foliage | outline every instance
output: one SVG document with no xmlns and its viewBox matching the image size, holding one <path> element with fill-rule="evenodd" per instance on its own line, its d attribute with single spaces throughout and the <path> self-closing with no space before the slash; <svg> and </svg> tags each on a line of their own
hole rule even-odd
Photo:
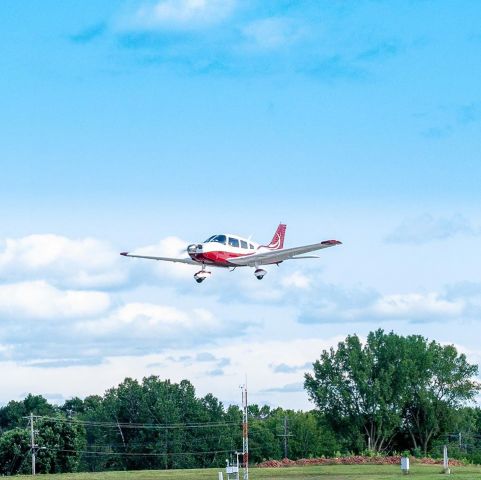
<svg viewBox="0 0 481 480">
<path fill-rule="evenodd" d="M 48 402 L 43 396 L 30 394 L 22 401 L 11 401 L 4 407 L 0 408 L 0 432 L 17 427 L 21 427 L 25 425 L 25 418 L 32 413 L 35 415 L 49 416 L 55 414 L 56 408 L 48 403 Z"/>
<path fill-rule="evenodd" d="M 357 452 L 362 451 L 369 442 L 372 449 L 376 451 L 392 448 L 395 444 L 402 449 L 406 448 L 406 440 L 412 450 L 421 447 L 426 454 L 435 437 L 449 431 L 456 419 L 456 412 L 465 402 L 473 399 L 480 386 L 473 378 L 477 373 L 477 366 L 469 364 L 463 354 L 459 355 L 453 345 L 444 346 L 415 335 L 403 337 L 392 332 L 387 334 L 380 330 L 370 333 L 364 346 L 356 335 L 349 336 L 334 349 L 322 352 L 320 359 L 314 363 L 314 374 L 305 375 L 305 387 L 309 395 L 346 447 Z"/>
<path fill-rule="evenodd" d="M 28 433 L 25 429 L 19 428 L 15 428 L 4 433 L 0 437 L 0 475 L 9 475 L 19 473 L 28 473 L 30 467 L 27 456 L 30 450 L 30 441 Z"/>
</svg>

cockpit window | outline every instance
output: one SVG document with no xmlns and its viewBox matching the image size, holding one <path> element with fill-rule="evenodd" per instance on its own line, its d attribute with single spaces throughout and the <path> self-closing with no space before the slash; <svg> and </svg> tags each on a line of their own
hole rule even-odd
<svg viewBox="0 0 481 480">
<path fill-rule="evenodd" d="M 247 249 L 248 247 L 248 245 L 246 241 L 242 240 L 240 241 L 241 245 L 241 248 Z"/>
<path fill-rule="evenodd" d="M 237 247 L 238 249 L 239 245 L 239 240 L 236 238 L 229 237 L 229 245 L 234 246 L 232 247 Z"/>
<path fill-rule="evenodd" d="M 215 237 L 215 235 L 212 236 L 208 238 L 208 239 L 204 241 L 204 243 L 208 243 L 212 241 Z"/>
<path fill-rule="evenodd" d="M 224 235 L 217 235 L 213 237 L 211 237 L 210 242 L 215 242 L 223 244 L 226 244 L 226 236 Z"/>
<path fill-rule="evenodd" d="M 249 244 L 249 248 L 252 249 L 254 249 L 254 245 L 253 244 Z"/>
</svg>

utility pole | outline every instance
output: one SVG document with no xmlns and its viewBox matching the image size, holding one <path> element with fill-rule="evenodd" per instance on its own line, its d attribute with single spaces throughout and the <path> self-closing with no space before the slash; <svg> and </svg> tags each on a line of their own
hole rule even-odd
<svg viewBox="0 0 481 480">
<path fill-rule="evenodd" d="M 30 413 L 29 421 L 30 423 L 31 448 L 31 457 L 32 471 L 32 475 L 36 475 L 36 452 L 35 437 L 34 422 L 34 418 L 33 413 Z"/>
<path fill-rule="evenodd" d="M 285 433 L 276 435 L 284 438 L 284 458 L 288 458 L 288 437 L 294 436 L 293 435 L 288 433 L 288 419 L 287 414 L 284 418 L 284 432 Z"/>
</svg>

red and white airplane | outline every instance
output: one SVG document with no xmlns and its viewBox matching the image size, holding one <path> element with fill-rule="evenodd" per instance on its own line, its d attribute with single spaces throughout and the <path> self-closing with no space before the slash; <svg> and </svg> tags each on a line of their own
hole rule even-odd
<svg viewBox="0 0 481 480">
<path fill-rule="evenodd" d="M 201 265 L 201 270 L 194 274 L 194 278 L 199 284 L 212 274 L 206 270 L 206 266 L 210 266 L 233 269 L 246 266 L 252 267 L 256 269 L 254 273 L 257 279 L 261 280 L 267 273 L 264 269 L 258 267 L 266 265 L 279 264 L 286 260 L 293 259 L 320 258 L 316 256 L 307 256 L 303 254 L 319 250 L 341 244 L 342 242 L 335 240 L 329 240 L 314 244 L 291 248 L 283 249 L 286 225 L 281 223 L 278 227 L 271 242 L 267 245 L 262 245 L 236 235 L 226 234 L 213 235 L 202 243 L 189 245 L 186 250 L 190 258 L 175 258 L 137 255 L 123 252 L 119 255 L 130 257 L 182 263 L 193 265 Z"/>
</svg>

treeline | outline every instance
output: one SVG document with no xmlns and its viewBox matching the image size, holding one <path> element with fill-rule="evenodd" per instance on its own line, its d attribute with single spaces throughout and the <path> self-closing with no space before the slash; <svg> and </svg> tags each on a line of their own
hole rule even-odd
<svg viewBox="0 0 481 480">
<path fill-rule="evenodd" d="M 295 411 L 256 405 L 249 405 L 249 425 L 250 463 L 256 463 L 268 459 L 282 459 L 286 454 L 293 459 L 359 453 L 371 454 L 410 451 L 414 454 L 439 454 L 439 445 L 450 443 L 450 453 L 481 464 L 481 409 L 466 406 L 466 402 L 473 399 L 479 390 L 479 384 L 473 380 L 478 368 L 470 364 L 451 346 L 444 346 L 417 336 L 403 337 L 379 330 L 370 334 L 364 346 L 357 336 L 349 336 L 334 349 L 322 352 L 319 360 L 314 363 L 313 373 L 306 375 L 305 387 L 317 408 L 309 412 Z M 225 406 L 213 395 L 198 397 L 192 384 L 185 379 L 178 384 L 152 376 L 139 381 L 127 378 L 118 386 L 107 391 L 104 395 L 70 399 L 60 406 L 50 404 L 43 396 L 28 395 L 23 401 L 12 401 L 0 409 L 0 475 L 30 472 L 30 433 L 27 416 L 34 414 L 37 473 L 54 473 L 81 471 L 222 467 L 233 452 L 241 450 L 242 413 L 238 406 Z"/>
<path fill-rule="evenodd" d="M 33 412 L 37 460 L 36 465 L 38 473 L 55 473 L 82 471 L 223 467 L 232 454 L 242 449 L 242 412 L 238 406 L 225 406 L 211 394 L 198 398 L 192 384 L 185 379 L 178 384 L 151 376 L 139 381 L 127 378 L 118 387 L 108 390 L 104 395 L 70 399 L 60 406 L 53 405 L 41 396 L 28 395 L 23 401 L 12 401 L 0 410 L 0 474 L 30 473 L 31 469 L 29 415 Z M 289 434 L 288 455 L 292 458 L 298 458 L 331 454 L 337 447 L 332 437 L 323 433 L 316 413 L 277 409 L 265 406 L 249 405 L 250 437 L 250 460 L 253 464 L 266 459 L 281 459 L 284 455 L 284 441 L 282 435 L 287 424 Z"/>
</svg>

